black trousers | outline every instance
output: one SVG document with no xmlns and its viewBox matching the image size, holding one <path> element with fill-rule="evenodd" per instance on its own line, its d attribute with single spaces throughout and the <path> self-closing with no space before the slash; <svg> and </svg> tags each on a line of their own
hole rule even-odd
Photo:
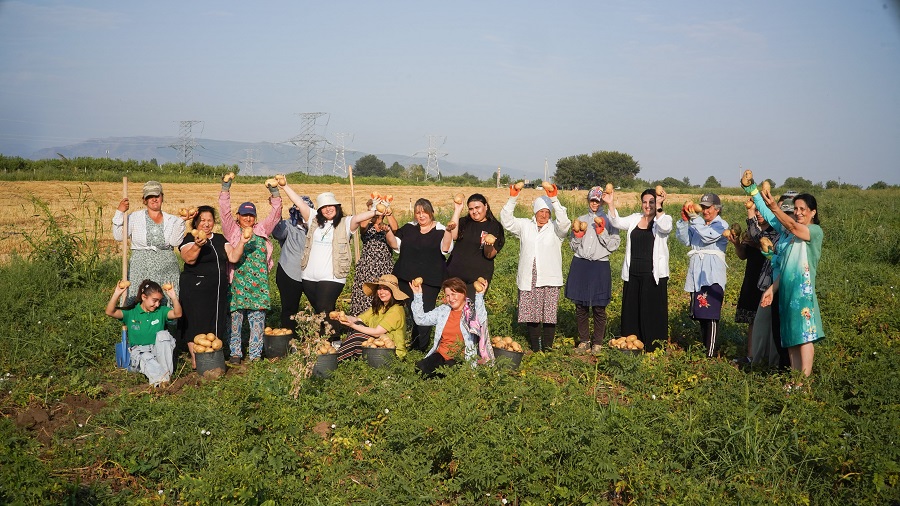
<svg viewBox="0 0 900 506">
<path fill-rule="evenodd" d="M 410 326 L 411 330 L 411 342 L 409 348 L 424 352 L 430 350 L 432 326 L 421 326 L 413 324 Z M 435 308 L 437 298 L 440 293 L 440 287 L 423 284 L 421 286 L 422 290 L 423 310 L 427 313 Z M 408 296 L 407 303 L 408 314 L 411 319 L 411 306 L 413 298 L 413 293 L 409 285 L 409 280 L 398 279 L 400 289 Z"/>
<path fill-rule="evenodd" d="M 555 324 L 527 322 L 528 338 L 530 348 L 535 352 L 547 350 L 551 350 L 555 336 Z"/>
<path fill-rule="evenodd" d="M 438 376 L 443 376 L 440 374 L 435 372 L 438 367 L 445 366 L 454 366 L 457 362 L 453 359 L 445 359 L 440 353 L 435 352 L 416 363 L 416 369 L 418 370 L 427 378 Z"/>
<path fill-rule="evenodd" d="M 302 283 L 302 290 L 316 313 L 328 313 L 335 310 L 337 300 L 344 287 L 344 284 L 331 281 L 315 281 L 304 280 Z M 342 326 L 338 321 L 327 318 L 326 319 L 335 331 L 335 335 L 326 337 L 330 340 L 339 340 L 341 332 Z"/>
<path fill-rule="evenodd" d="M 628 281 L 623 283 L 622 317 L 621 335 L 626 336 L 634 334 L 642 341 L 647 351 L 652 351 L 655 347 L 655 340 L 668 341 L 668 315 L 667 284 L 668 278 L 660 278 L 657 285 L 652 273 L 638 273 L 630 272 Z"/>
<path fill-rule="evenodd" d="M 606 306 L 594 306 L 592 307 L 575 304 L 575 309 L 576 318 L 579 342 L 586 342 L 590 341 L 592 345 L 602 345 L 604 341 L 606 331 L 607 321 Z M 590 323 L 589 312 L 592 312 L 594 326 L 592 335 L 589 327 Z"/>
<path fill-rule="evenodd" d="M 290 318 L 290 317 L 298 312 L 300 303 L 303 293 L 303 284 L 301 280 L 295 280 L 287 275 L 279 263 L 276 273 L 276 283 L 280 292 L 281 302 L 281 327 L 293 330 L 296 326 L 296 322 Z"/>
</svg>

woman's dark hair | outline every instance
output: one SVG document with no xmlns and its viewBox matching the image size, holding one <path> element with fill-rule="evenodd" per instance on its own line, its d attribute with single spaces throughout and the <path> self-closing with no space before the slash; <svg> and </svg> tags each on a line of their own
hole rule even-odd
<svg viewBox="0 0 900 506">
<path fill-rule="evenodd" d="M 424 198 L 419 198 L 415 203 L 413 207 L 414 213 L 416 209 L 420 207 L 429 215 L 432 220 L 434 220 L 434 209 L 432 204 L 429 200 Z"/>
<path fill-rule="evenodd" d="M 441 292 L 448 288 L 457 293 L 467 294 L 467 288 L 466 284 L 463 280 L 458 277 L 452 277 L 447 279 L 442 283 L 441 288 Z"/>
<path fill-rule="evenodd" d="M 384 285 L 378 285 L 373 293 L 372 300 L 372 310 L 374 314 L 384 313 L 397 303 L 394 297 L 391 287 Z M 385 288 L 391 292 L 391 296 L 390 300 L 386 303 L 382 302 L 380 298 L 377 295 L 377 289 Z"/>
<path fill-rule="evenodd" d="M 820 224 L 819 215 L 817 211 L 817 203 L 816 198 L 812 195 L 808 193 L 803 193 L 796 195 L 793 199 L 796 208 L 796 201 L 801 200 L 805 202 L 810 211 L 816 211 L 816 213 L 812 219 L 812 223 L 818 225 Z"/>
<path fill-rule="evenodd" d="M 657 196 L 655 190 L 651 189 L 646 189 L 641 193 L 640 198 L 640 199 L 642 203 L 644 195 L 649 195 L 653 196 L 655 202 Z"/>
<path fill-rule="evenodd" d="M 137 294 L 131 304 L 122 307 L 122 309 L 132 309 L 139 305 L 142 300 L 142 296 L 146 295 L 150 295 L 155 293 L 164 294 L 163 290 L 159 284 L 149 279 L 145 279 L 140 283 Z"/>
<path fill-rule="evenodd" d="M 342 219 L 344 215 L 343 214 L 341 204 L 337 204 L 333 206 L 336 208 L 336 212 L 335 216 L 332 220 L 332 226 L 336 228 Z M 322 215 L 320 210 L 318 210 L 315 218 L 319 228 L 323 228 L 326 222 L 326 218 Z"/>
<path fill-rule="evenodd" d="M 485 197 L 482 194 L 476 193 L 470 196 L 467 201 L 467 205 L 474 201 L 482 203 L 486 208 L 485 218 L 487 222 L 493 221 L 497 221 L 491 210 L 491 209 Z M 464 230 L 468 224 L 473 222 L 470 216 L 467 214 L 459 219 L 459 227 L 458 234 L 461 236 Z"/>
<path fill-rule="evenodd" d="M 196 229 L 203 213 L 211 213 L 213 220 L 214 224 L 216 220 L 216 215 L 215 210 L 213 207 L 206 205 L 202 205 L 197 208 L 197 212 L 191 222 L 192 224 L 192 228 Z"/>
</svg>

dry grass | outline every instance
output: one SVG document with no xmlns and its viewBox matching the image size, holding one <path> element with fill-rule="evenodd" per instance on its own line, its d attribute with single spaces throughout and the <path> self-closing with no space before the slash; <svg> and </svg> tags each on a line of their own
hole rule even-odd
<svg viewBox="0 0 900 506">
<path fill-rule="evenodd" d="M 32 196 L 48 203 L 53 215 L 67 231 L 76 232 L 93 223 L 93 219 L 101 211 L 104 227 L 101 247 L 111 251 L 118 249 L 111 236 L 111 218 L 122 196 L 122 184 L 100 182 L 84 183 L 64 181 L 42 181 L 38 182 L 4 182 L 0 188 L 0 261 L 8 260 L 12 253 L 27 254 L 29 248 L 22 235 L 41 233 L 44 222 L 40 213 L 31 203 Z M 476 192 L 484 194 L 497 214 L 508 197 L 507 188 L 424 186 L 391 186 L 361 187 L 357 185 L 354 192 L 356 210 L 362 210 L 371 191 L 393 195 L 395 211 L 409 213 L 415 200 L 423 197 L 429 199 L 440 214 L 451 213 L 453 195 L 459 192 L 469 195 Z M 165 195 L 163 210 L 176 215 L 179 208 L 206 204 L 216 207 L 220 185 L 216 183 L 164 183 Z M 263 215 L 269 193 L 262 184 L 242 184 L 238 182 L 232 186 L 232 203 L 235 209 L 242 201 L 253 201 Z M 312 198 L 325 191 L 333 192 L 349 214 L 352 208 L 350 186 L 345 184 L 318 184 L 314 185 L 291 185 L 294 190 Z M 132 211 L 143 208 L 141 200 L 141 183 L 131 182 L 128 191 Z M 629 206 L 637 203 L 637 194 L 625 192 L 617 195 L 617 203 Z M 542 190 L 526 189 L 521 193 L 520 202 L 527 204 L 536 196 L 543 194 Z M 668 201 L 679 205 L 687 199 L 699 199 L 698 195 L 671 194 Z M 585 197 L 586 190 L 561 192 L 574 197 Z M 285 197 L 283 205 L 285 217 L 291 202 Z M 740 197 L 723 196 L 723 200 L 745 200 Z"/>
</svg>

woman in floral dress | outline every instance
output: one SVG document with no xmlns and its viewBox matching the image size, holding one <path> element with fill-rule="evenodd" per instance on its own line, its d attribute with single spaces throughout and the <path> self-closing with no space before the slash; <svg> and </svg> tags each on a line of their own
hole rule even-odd
<svg viewBox="0 0 900 506">
<path fill-rule="evenodd" d="M 387 236 L 388 223 L 394 227 L 398 226 L 389 206 L 384 216 L 377 215 L 368 221 L 360 223 L 360 227 L 363 231 L 360 236 L 363 243 L 363 247 L 355 268 L 354 279 L 351 292 L 351 300 L 349 314 L 360 315 L 370 308 L 372 303 L 372 297 L 365 295 L 363 288 L 364 283 L 370 283 L 384 275 L 390 274 L 393 268 L 393 258 L 392 249 L 397 249 L 396 241 L 391 238 L 393 244 L 389 244 Z M 367 204 L 368 208 L 373 205 L 371 200 Z M 388 222 L 384 223 L 385 218 Z"/>
</svg>

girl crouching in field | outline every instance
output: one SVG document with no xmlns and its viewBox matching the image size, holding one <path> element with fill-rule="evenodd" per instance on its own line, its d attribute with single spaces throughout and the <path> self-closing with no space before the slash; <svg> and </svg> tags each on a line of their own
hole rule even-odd
<svg viewBox="0 0 900 506">
<path fill-rule="evenodd" d="M 165 292 L 155 281 L 143 280 L 138 288 L 135 302 L 129 307 L 117 308 L 116 303 L 128 288 L 128 284 L 119 282 L 108 303 L 105 311 L 108 316 L 121 320 L 127 329 L 130 358 L 129 370 L 145 374 L 151 385 L 156 386 L 169 381 L 173 370 L 173 353 L 175 346 L 175 340 L 165 328 L 167 320 L 179 319 L 182 315 L 181 306 L 173 287 L 168 284 Z M 161 306 L 163 295 L 167 296 L 173 307 Z"/>
</svg>

